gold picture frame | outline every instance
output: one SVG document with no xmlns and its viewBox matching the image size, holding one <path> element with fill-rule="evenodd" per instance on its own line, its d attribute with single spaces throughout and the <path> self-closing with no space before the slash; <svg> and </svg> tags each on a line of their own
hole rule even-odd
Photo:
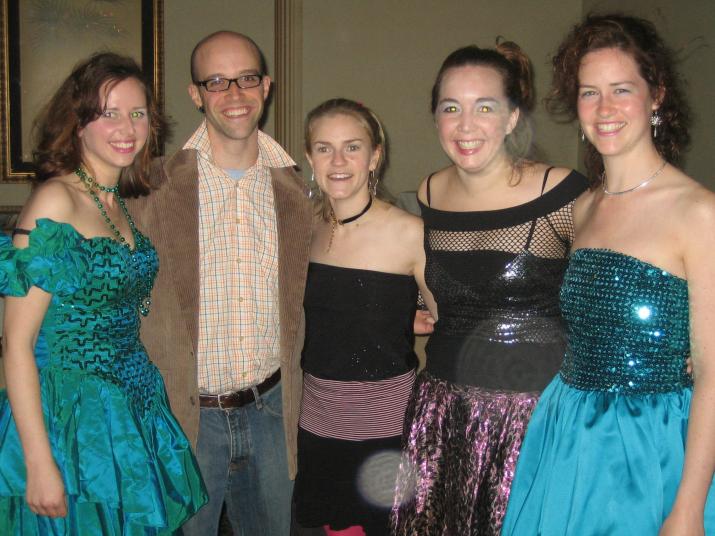
<svg viewBox="0 0 715 536">
<path fill-rule="evenodd" d="M 139 61 L 150 80 L 159 105 L 163 104 L 163 0 L 122 0 L 108 1 L 86 0 L 0 0 L 0 41 L 3 45 L 0 66 L 0 184 L 24 182 L 32 178 L 31 143 L 32 122 L 37 114 L 77 62 L 97 51 L 109 50 L 134 57 Z"/>
</svg>

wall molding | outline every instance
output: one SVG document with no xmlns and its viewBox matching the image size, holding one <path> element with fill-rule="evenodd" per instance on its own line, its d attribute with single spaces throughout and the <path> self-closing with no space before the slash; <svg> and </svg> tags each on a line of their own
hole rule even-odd
<svg viewBox="0 0 715 536">
<path fill-rule="evenodd" d="M 275 135 L 276 139 L 296 161 L 300 161 L 300 157 L 303 153 L 302 81 L 303 55 L 303 0 L 275 0 L 275 82 L 274 91 Z"/>
</svg>

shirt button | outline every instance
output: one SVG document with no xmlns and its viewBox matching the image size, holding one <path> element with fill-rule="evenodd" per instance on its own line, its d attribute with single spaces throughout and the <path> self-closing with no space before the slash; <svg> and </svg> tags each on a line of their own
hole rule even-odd
<svg viewBox="0 0 715 536">
<path fill-rule="evenodd" d="M 238 300 L 239 302 L 243 302 L 244 300 L 244 298 L 243 297 L 239 297 Z"/>
<path fill-rule="evenodd" d="M 195 406 L 196 404 L 196 400 L 194 396 L 190 396 L 190 399 L 189 399 L 192 406 Z"/>
<path fill-rule="evenodd" d="M 241 223 L 241 219 L 240 218 L 236 218 L 235 222 L 238 224 L 240 224 Z"/>
</svg>

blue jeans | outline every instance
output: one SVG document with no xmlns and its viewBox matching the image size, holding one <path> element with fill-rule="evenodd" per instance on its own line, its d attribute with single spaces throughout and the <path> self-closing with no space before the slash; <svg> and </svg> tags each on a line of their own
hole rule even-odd
<svg viewBox="0 0 715 536">
<path fill-rule="evenodd" d="M 223 501 L 227 506 L 227 512 L 235 536 L 286 536 L 290 535 L 291 501 L 293 482 L 288 478 L 287 459 L 282 414 L 282 391 L 280 383 L 267 392 L 257 397 L 256 401 L 243 407 L 227 410 L 216 408 L 201 408 L 196 456 L 209 494 L 209 503 L 181 528 L 185 536 L 213 536 L 217 534 L 219 519 Z"/>
</svg>

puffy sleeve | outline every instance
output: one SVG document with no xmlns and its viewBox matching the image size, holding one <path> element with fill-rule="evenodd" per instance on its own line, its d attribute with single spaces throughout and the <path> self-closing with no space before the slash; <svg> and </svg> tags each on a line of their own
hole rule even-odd
<svg viewBox="0 0 715 536">
<path fill-rule="evenodd" d="M 25 248 L 16 248 L 8 236 L 0 234 L 0 295 L 25 296 L 32 286 L 36 286 L 50 293 L 60 296 L 71 294 L 80 288 L 88 268 L 87 256 L 83 246 L 84 239 L 70 224 L 58 223 L 48 219 L 38 219 L 36 228 L 29 233 L 29 245 Z"/>
</svg>

